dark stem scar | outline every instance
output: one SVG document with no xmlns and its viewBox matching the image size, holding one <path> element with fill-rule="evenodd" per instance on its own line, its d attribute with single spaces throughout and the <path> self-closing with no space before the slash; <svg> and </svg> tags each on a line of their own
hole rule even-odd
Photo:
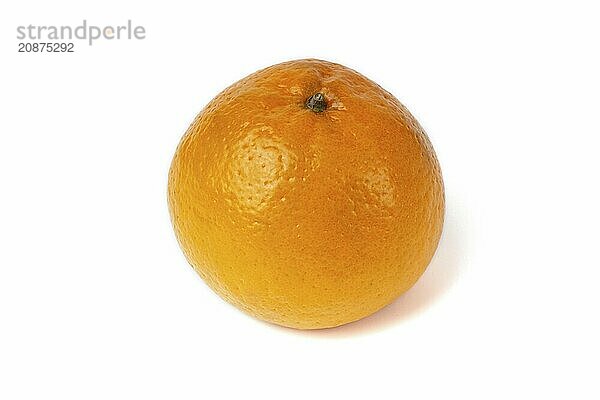
<svg viewBox="0 0 600 400">
<path fill-rule="evenodd" d="M 318 92 L 308 98 L 305 103 L 306 107 L 316 113 L 320 113 L 326 110 L 327 106 L 327 103 L 325 97 L 322 93 Z"/>
</svg>

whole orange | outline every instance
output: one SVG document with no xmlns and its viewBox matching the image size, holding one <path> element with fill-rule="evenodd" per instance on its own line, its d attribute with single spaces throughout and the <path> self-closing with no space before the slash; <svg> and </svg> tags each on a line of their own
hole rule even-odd
<svg viewBox="0 0 600 400">
<path fill-rule="evenodd" d="M 308 59 L 281 63 L 256 72 L 230 86 L 212 100 L 194 120 L 178 146 L 169 173 L 168 203 L 177 238 L 188 260 L 211 288 L 231 303 L 260 319 L 285 326 L 304 329 L 333 327 L 357 320 L 382 308 L 411 287 L 425 270 L 436 249 L 443 225 L 444 191 L 440 168 L 433 149 L 421 126 L 398 100 L 371 80 L 344 66 L 320 60 Z"/>
</svg>

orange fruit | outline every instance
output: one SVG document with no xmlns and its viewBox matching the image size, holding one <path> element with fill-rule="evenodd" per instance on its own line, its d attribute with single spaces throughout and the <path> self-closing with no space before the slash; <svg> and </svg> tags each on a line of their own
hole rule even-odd
<svg viewBox="0 0 600 400">
<path fill-rule="evenodd" d="M 436 249 L 443 225 L 444 193 L 440 168 L 432 147 L 423 129 L 403 105 L 387 91 L 355 71 L 338 64 L 311 59 L 286 62 L 258 71 L 230 86 L 213 99 L 194 120 L 178 146 L 169 173 L 168 202 L 176 236 L 187 259 L 212 289 L 239 308 L 263 320 L 293 328 L 310 329 L 332 327 L 360 319 L 382 308 L 411 287 L 425 270 Z"/>
</svg>

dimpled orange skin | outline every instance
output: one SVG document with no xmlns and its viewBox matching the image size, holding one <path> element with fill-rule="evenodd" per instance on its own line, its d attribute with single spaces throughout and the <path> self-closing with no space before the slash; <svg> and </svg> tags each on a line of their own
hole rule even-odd
<svg viewBox="0 0 600 400">
<path fill-rule="evenodd" d="M 423 129 L 400 102 L 379 86 L 353 70 L 330 62 L 308 59 L 286 62 L 263 69 L 237 82 L 215 97 L 198 115 L 179 144 L 169 172 L 168 202 L 177 238 L 189 262 L 211 288 L 232 304 L 260 319 L 284 326 L 302 329 L 335 327 L 368 316 L 388 304 L 412 286 L 423 273 L 435 252 L 442 230 L 444 210 L 444 191 L 440 169 L 433 149 Z M 306 107 L 306 100 L 317 92 L 325 95 L 327 108 L 319 113 Z"/>
</svg>

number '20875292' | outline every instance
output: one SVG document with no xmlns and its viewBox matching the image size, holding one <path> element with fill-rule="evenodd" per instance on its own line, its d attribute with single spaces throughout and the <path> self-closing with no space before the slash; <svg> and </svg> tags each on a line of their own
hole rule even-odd
<svg viewBox="0 0 600 400">
<path fill-rule="evenodd" d="M 22 42 L 18 44 L 18 52 L 74 52 L 74 43 L 69 42 L 67 43 L 45 43 L 47 42 L 37 43 Z"/>
</svg>

